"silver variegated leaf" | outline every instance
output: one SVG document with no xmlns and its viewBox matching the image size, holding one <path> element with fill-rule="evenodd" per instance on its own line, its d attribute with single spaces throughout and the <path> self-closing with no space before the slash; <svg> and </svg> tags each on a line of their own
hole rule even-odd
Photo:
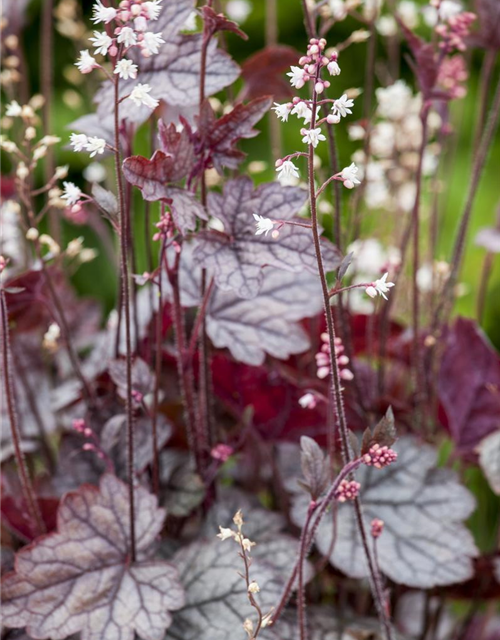
<svg viewBox="0 0 500 640">
<path fill-rule="evenodd" d="M 208 230 L 198 235 L 195 259 L 199 264 L 213 272 L 218 287 L 226 291 L 232 291 L 242 298 L 253 298 L 258 294 L 263 282 L 262 268 L 267 265 L 298 274 L 305 270 L 317 275 L 317 263 L 311 230 L 300 226 L 285 225 L 280 231 L 278 239 L 266 234 L 256 235 L 254 214 L 277 220 L 291 220 L 303 206 L 307 198 L 306 191 L 297 187 L 283 186 L 276 182 L 262 184 L 255 190 L 250 178 L 240 177 L 227 182 L 222 194 L 211 192 L 208 199 L 209 213 L 223 222 L 224 234 Z M 340 252 L 329 241 L 324 240 L 322 245 L 325 268 L 332 270 L 338 267 L 341 261 Z"/>
<path fill-rule="evenodd" d="M 170 611 L 178 609 L 184 604 L 184 595 L 176 569 L 171 563 L 150 559 L 151 547 L 163 525 L 166 511 L 157 507 L 157 499 L 141 487 L 136 487 L 136 527 L 137 561 L 130 561 L 128 488 L 113 475 L 107 474 L 101 479 L 100 488 L 85 484 L 76 492 L 67 494 L 59 504 L 57 532 L 38 539 L 17 553 L 14 572 L 5 577 L 2 590 L 3 624 L 11 628 L 24 628 L 32 637 L 59 640 L 73 633 L 81 632 L 81 640 L 133 640 L 136 633 L 144 640 L 161 640 L 171 621 Z"/>
<path fill-rule="evenodd" d="M 234 292 L 214 288 L 207 310 L 206 321 L 207 333 L 214 345 L 219 348 L 228 348 L 235 359 L 250 365 L 258 365 L 263 363 L 267 354 L 280 359 L 287 359 L 290 355 L 303 352 L 309 347 L 310 342 L 307 334 L 297 321 L 314 316 L 322 309 L 321 291 L 317 276 L 304 269 L 297 273 L 293 273 L 270 267 L 262 270 L 262 284 L 259 294 L 254 299 L 242 299 Z M 187 306 L 193 306 L 199 303 L 200 277 L 200 268 L 193 264 L 191 245 L 184 243 L 182 251 L 180 281 L 182 303 Z"/>
<path fill-rule="evenodd" d="M 368 529 L 373 518 L 380 518 L 385 522 L 384 532 L 377 541 L 380 570 L 395 582 L 418 588 L 428 588 L 465 581 L 474 575 L 472 559 L 478 554 L 473 538 L 464 522 L 475 509 L 475 500 L 468 490 L 459 483 L 455 475 L 449 469 L 436 469 L 437 453 L 433 448 L 407 437 L 400 439 L 394 447 L 398 453 L 397 462 L 383 469 L 363 466 L 356 472 L 356 480 L 361 483 L 361 501 L 365 523 Z M 368 573 L 352 504 L 339 505 L 336 543 L 329 559 L 333 565 L 352 577 L 364 577 Z M 329 554 L 332 532 L 331 522 L 324 518 L 318 530 L 316 544 L 321 553 Z M 303 524 L 308 503 L 308 496 L 297 494 L 293 502 L 292 519 L 299 527 Z"/>
</svg>

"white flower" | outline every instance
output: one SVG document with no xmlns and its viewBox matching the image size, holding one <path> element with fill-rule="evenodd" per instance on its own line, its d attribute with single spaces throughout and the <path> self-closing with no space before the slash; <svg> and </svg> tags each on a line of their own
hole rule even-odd
<svg viewBox="0 0 500 640">
<path fill-rule="evenodd" d="M 137 65 L 130 60 L 126 59 L 121 59 L 116 65 L 114 70 L 114 74 L 119 74 L 119 77 L 126 80 L 130 78 L 135 79 L 137 76 L 138 69 Z"/>
<path fill-rule="evenodd" d="M 396 21 L 392 15 L 386 15 L 379 18 L 376 23 L 376 27 L 380 35 L 386 37 L 390 37 L 396 35 L 398 29 Z"/>
<path fill-rule="evenodd" d="M 105 150 L 106 145 L 106 141 L 104 139 L 96 137 L 89 137 L 85 148 L 89 152 L 91 158 L 98 154 L 103 154 Z"/>
<path fill-rule="evenodd" d="M 287 122 L 289 114 L 292 110 L 292 103 L 286 103 L 281 105 L 281 104 L 275 102 L 272 108 L 275 112 L 278 118 L 283 122 Z"/>
<path fill-rule="evenodd" d="M 387 293 L 391 287 L 396 286 L 391 282 L 387 282 L 388 272 L 386 272 L 381 278 L 374 281 L 371 285 L 367 287 L 365 291 L 371 298 L 376 298 L 377 294 L 381 296 L 387 300 L 385 293 Z"/>
<path fill-rule="evenodd" d="M 376 95 L 378 103 L 378 113 L 383 117 L 394 120 L 403 118 L 410 110 L 410 103 L 412 99 L 412 93 L 410 88 L 403 80 L 399 80 L 387 87 L 376 89 Z"/>
<path fill-rule="evenodd" d="M 148 25 L 146 18 L 143 16 L 138 16 L 134 21 L 134 29 L 138 32 L 142 32 L 142 33 L 147 31 Z"/>
<path fill-rule="evenodd" d="M 253 581 L 251 581 L 248 587 L 248 592 L 252 594 L 255 594 L 260 592 L 260 588 L 258 584 L 254 579 Z"/>
<path fill-rule="evenodd" d="M 267 236 L 268 232 L 273 230 L 274 223 L 271 219 L 261 216 L 257 214 L 253 214 L 253 216 L 256 221 L 257 231 L 256 229 L 255 235 L 259 235 L 264 234 Z"/>
<path fill-rule="evenodd" d="M 304 124 L 310 124 L 312 117 L 312 109 L 307 106 L 307 104 L 301 101 L 296 104 L 292 110 L 291 113 L 295 115 L 299 118 L 304 118 Z M 320 107 L 317 107 L 316 116 L 319 113 Z"/>
<path fill-rule="evenodd" d="M 283 162 L 278 166 L 277 166 L 276 170 L 278 173 L 278 179 L 280 182 L 287 181 L 291 178 L 299 178 L 300 176 L 299 172 L 297 168 L 290 159 Z"/>
<path fill-rule="evenodd" d="M 227 14 L 230 19 L 239 23 L 243 23 L 248 17 L 252 11 L 252 7 L 251 3 L 246 0 L 230 0 L 225 6 L 225 10 Z"/>
<path fill-rule="evenodd" d="M 321 133 L 321 128 L 318 127 L 314 129 L 308 130 L 302 129 L 301 132 L 303 135 L 302 142 L 312 146 L 316 148 L 320 141 L 325 141 L 326 137 Z"/>
<path fill-rule="evenodd" d="M 159 50 L 159 46 L 166 42 L 162 37 L 162 32 L 156 33 L 149 32 L 144 34 L 144 38 L 141 44 L 143 51 L 150 55 L 154 55 L 158 54 Z"/>
<path fill-rule="evenodd" d="M 360 180 L 355 176 L 358 172 L 358 168 L 354 163 L 350 163 L 352 164 L 345 168 L 341 172 L 341 177 L 343 181 L 346 188 L 352 189 L 356 184 L 360 184 Z"/>
<path fill-rule="evenodd" d="M 336 21 L 340 21 L 345 19 L 347 15 L 347 7 L 343 0 L 329 0 L 329 5 L 332 16 Z"/>
<path fill-rule="evenodd" d="M 103 182 L 106 178 L 107 173 L 106 169 L 103 165 L 98 162 L 91 162 L 83 171 L 83 176 L 87 182 Z"/>
<path fill-rule="evenodd" d="M 22 108 L 17 101 L 13 100 L 10 104 L 7 105 L 6 114 L 6 116 L 11 117 L 17 117 L 21 115 L 22 113 Z"/>
<path fill-rule="evenodd" d="M 126 48 L 133 46 L 137 43 L 137 35 L 131 27 L 123 27 L 117 37 L 117 43 L 123 43 Z"/>
<path fill-rule="evenodd" d="M 148 1 L 143 3 L 142 6 L 146 11 L 148 15 L 148 19 L 153 20 L 157 20 L 161 12 L 162 8 L 161 4 L 162 0 L 154 0 Z"/>
<path fill-rule="evenodd" d="M 352 114 L 351 108 L 354 104 L 353 100 L 348 98 L 346 94 L 343 94 L 339 99 L 335 100 L 332 107 L 334 114 L 340 115 L 341 117 L 345 117 L 349 114 Z"/>
<path fill-rule="evenodd" d="M 93 8 L 93 15 L 92 20 L 94 23 L 98 23 L 103 22 L 107 24 L 108 23 L 116 18 L 117 13 L 116 9 L 111 7 L 107 7 L 103 6 L 101 0 L 98 0 Z"/>
<path fill-rule="evenodd" d="M 66 248 L 66 253 L 65 251 L 67 257 L 73 258 L 77 256 L 81 253 L 83 246 L 83 242 L 84 238 L 80 237 L 74 239 L 69 242 Z"/>
<path fill-rule="evenodd" d="M 244 538 L 241 543 L 244 550 L 249 553 L 251 552 L 252 547 L 256 545 L 256 543 L 252 541 L 251 542 L 248 538 Z"/>
<path fill-rule="evenodd" d="M 147 106 L 152 109 L 154 109 L 159 105 L 159 100 L 154 99 L 149 94 L 152 88 L 147 84 L 143 84 L 139 83 L 133 90 L 128 98 L 134 102 L 138 106 L 143 105 Z"/>
<path fill-rule="evenodd" d="M 49 135 L 45 135 L 37 144 L 39 145 L 52 146 L 61 142 L 61 138 L 57 136 Z"/>
<path fill-rule="evenodd" d="M 224 528 L 220 526 L 219 527 L 220 533 L 216 535 L 222 541 L 223 541 L 230 538 L 234 538 L 235 534 L 235 533 L 232 529 L 228 528 Z"/>
<path fill-rule="evenodd" d="M 313 393 L 309 393 L 311 392 L 304 394 L 298 401 L 301 407 L 304 408 L 309 408 L 313 409 L 317 404 L 317 400 Z"/>
<path fill-rule="evenodd" d="M 76 153 L 77 152 L 83 151 L 86 147 L 88 143 L 88 137 L 84 134 L 71 133 L 70 143 Z"/>
<path fill-rule="evenodd" d="M 330 75 L 335 76 L 340 75 L 341 71 L 341 70 L 336 60 L 332 60 L 327 64 L 327 69 L 330 74 Z"/>
<path fill-rule="evenodd" d="M 304 69 L 295 66 L 291 66 L 291 72 L 288 72 L 287 75 L 290 76 L 290 82 L 292 86 L 298 89 L 302 88 L 305 84 L 305 80 L 304 77 L 306 73 Z"/>
<path fill-rule="evenodd" d="M 106 55 L 113 41 L 106 33 L 102 32 L 94 31 L 94 37 L 88 39 L 92 42 L 95 49 L 95 55 L 99 54 Z"/>
<path fill-rule="evenodd" d="M 71 182 L 63 182 L 64 192 L 60 199 L 66 200 L 68 206 L 71 206 L 75 204 L 80 200 L 82 193 L 81 189 Z"/>
<path fill-rule="evenodd" d="M 79 70 L 83 74 L 87 74 L 91 72 L 95 68 L 98 66 L 95 59 L 91 56 L 88 50 L 83 50 L 80 54 L 80 58 L 75 65 Z"/>
</svg>

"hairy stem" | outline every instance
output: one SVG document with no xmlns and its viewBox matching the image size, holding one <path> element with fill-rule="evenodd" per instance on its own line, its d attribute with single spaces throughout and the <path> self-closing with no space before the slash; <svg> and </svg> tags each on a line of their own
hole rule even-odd
<svg viewBox="0 0 500 640">
<path fill-rule="evenodd" d="M 305 522 L 302 530 L 299 547 L 298 574 L 298 596 L 297 605 L 300 640 L 307 640 L 306 604 L 304 578 L 304 567 L 306 556 L 308 549 L 308 529 L 315 509 L 317 505 L 315 502 L 311 502 L 309 506 Z"/>
<path fill-rule="evenodd" d="M 23 497 L 27 507 L 30 518 L 35 527 L 39 536 L 45 532 L 45 528 L 36 497 L 35 491 L 31 481 L 23 451 L 21 445 L 21 439 L 15 404 L 13 383 L 11 369 L 11 361 L 7 304 L 4 289 L 0 285 L 0 299 L 2 350 L 2 364 L 5 394 L 14 450 L 15 457 L 22 489 Z"/>
<path fill-rule="evenodd" d="M 162 340 L 163 318 L 162 276 L 161 266 L 163 263 L 166 247 L 166 243 L 164 239 L 161 247 L 159 265 L 160 263 L 158 290 L 158 307 L 156 319 L 155 348 L 155 380 L 153 402 L 152 429 L 153 447 L 153 461 L 152 465 L 153 489 L 156 496 L 159 492 L 159 460 L 158 441 L 157 426 L 159 402 L 159 390 L 161 374 L 162 356 L 162 351 L 161 346 Z"/>
<path fill-rule="evenodd" d="M 320 234 L 317 213 L 314 179 L 314 149 L 310 144 L 308 160 L 308 173 L 309 195 L 312 223 L 313 238 L 321 287 L 329 341 L 331 375 L 330 373 L 331 391 L 335 406 L 336 415 L 340 433 L 342 458 L 345 465 L 351 461 L 351 455 L 349 445 L 347 424 L 344 407 L 340 374 L 335 348 L 335 340 L 336 336 L 332 310 L 330 305 L 328 285 L 326 279 L 324 265 L 321 250 Z M 362 541 L 364 551 L 369 568 L 374 599 L 380 620 L 388 640 L 392 640 L 392 629 L 383 605 L 383 595 L 379 592 L 375 578 L 375 572 L 361 511 L 359 499 L 355 499 L 356 518 Z M 310 129 L 315 128 L 315 122 L 317 95 L 313 90 L 312 116 Z"/>
<path fill-rule="evenodd" d="M 135 470 L 134 457 L 134 422 L 132 396 L 132 362 L 131 339 L 130 296 L 129 269 L 128 265 L 127 216 L 120 156 L 119 105 L 119 76 L 116 76 L 114 88 L 114 129 L 115 151 L 114 155 L 118 194 L 118 207 L 120 251 L 120 278 L 122 286 L 122 297 L 123 313 L 125 321 L 126 363 L 126 390 L 127 464 L 130 517 L 130 555 L 133 563 L 136 558 L 135 512 L 134 477 Z"/>
<path fill-rule="evenodd" d="M 277 621 L 281 615 L 288 601 L 293 589 L 299 569 L 300 562 L 305 560 L 313 543 L 318 528 L 322 518 L 332 501 L 341 482 L 360 466 L 362 460 L 358 458 L 346 464 L 332 483 L 327 493 L 314 512 L 314 519 L 311 530 L 305 534 L 304 531 L 309 529 L 309 525 L 313 518 L 308 518 L 302 529 L 301 538 L 301 542 L 306 536 L 305 552 L 299 554 L 299 557 L 286 584 L 279 602 L 275 610 L 273 618 L 273 624 Z"/>
</svg>

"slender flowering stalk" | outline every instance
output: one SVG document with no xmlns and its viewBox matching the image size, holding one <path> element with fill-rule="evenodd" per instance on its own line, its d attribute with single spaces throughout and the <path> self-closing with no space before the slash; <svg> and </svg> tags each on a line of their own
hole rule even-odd
<svg viewBox="0 0 500 640">
<path fill-rule="evenodd" d="M 0 282 L 1 339 L 2 345 L 2 364 L 4 388 L 15 456 L 24 499 L 32 522 L 39 535 L 45 532 L 45 528 L 33 486 L 31 481 L 21 445 L 21 440 L 15 404 L 11 368 L 11 359 L 7 307 L 4 289 Z M 0 265 L 0 274 L 3 269 Z"/>
</svg>

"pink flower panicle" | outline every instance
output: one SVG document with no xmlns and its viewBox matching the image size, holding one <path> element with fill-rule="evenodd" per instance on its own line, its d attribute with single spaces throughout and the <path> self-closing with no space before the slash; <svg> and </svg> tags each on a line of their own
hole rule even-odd
<svg viewBox="0 0 500 640">
<path fill-rule="evenodd" d="M 335 497 L 337 501 L 342 503 L 348 500 L 354 500 L 358 496 L 361 485 L 355 481 L 343 480 L 340 484 L 335 493 Z"/>
<path fill-rule="evenodd" d="M 437 81 L 438 84 L 446 90 L 451 99 L 459 99 L 465 97 L 467 90 L 462 84 L 468 79 L 468 73 L 463 55 L 459 54 L 445 58 L 440 66 Z"/>
<path fill-rule="evenodd" d="M 371 525 L 371 534 L 374 539 L 375 539 L 379 538 L 382 533 L 384 528 L 384 524 L 385 524 L 383 520 L 376 518 L 372 520 Z"/>
<path fill-rule="evenodd" d="M 386 446 L 381 446 L 378 444 L 374 444 L 367 453 L 363 455 L 363 462 L 368 466 L 373 466 L 378 469 L 380 469 L 393 463 L 397 458 L 397 453 L 393 450 Z"/>
<path fill-rule="evenodd" d="M 317 373 L 318 378 L 322 379 L 327 377 L 330 373 L 330 353 L 329 338 L 327 333 L 322 333 L 321 338 L 323 343 L 320 350 L 316 355 Z M 349 363 L 349 359 L 344 353 L 344 347 L 340 338 L 336 336 L 335 341 L 335 353 L 340 372 L 341 379 L 348 381 L 353 379 L 353 373 L 345 366 Z"/>
<path fill-rule="evenodd" d="M 440 24 L 436 26 L 435 31 L 442 39 L 439 45 L 442 50 L 449 53 L 455 50 L 462 51 L 466 51 L 466 39 L 470 32 L 470 27 L 476 18 L 476 14 L 469 12 L 463 12 L 453 16 L 451 16 L 445 24 Z"/>
<path fill-rule="evenodd" d="M 330 86 L 330 81 L 319 79 L 319 69 L 326 66 L 331 76 L 340 74 L 340 69 L 337 63 L 337 53 L 333 53 L 330 57 L 323 55 L 327 44 L 325 39 L 312 38 L 309 42 L 306 55 L 301 57 L 298 63 L 301 67 L 291 67 L 292 71 L 288 74 L 291 78 L 292 86 L 301 89 L 309 80 L 315 80 L 315 90 L 320 95 L 324 90 Z"/>
<path fill-rule="evenodd" d="M 173 235 L 174 231 L 174 227 L 172 217 L 169 212 L 165 212 L 161 217 L 158 223 L 154 224 L 158 230 L 153 236 L 153 240 L 156 241 L 169 238 Z"/>
</svg>

